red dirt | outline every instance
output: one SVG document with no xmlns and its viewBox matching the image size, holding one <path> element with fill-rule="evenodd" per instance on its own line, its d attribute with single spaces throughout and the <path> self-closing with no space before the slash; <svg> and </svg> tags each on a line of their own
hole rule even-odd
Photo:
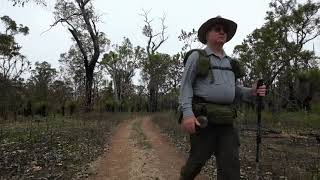
<svg viewBox="0 0 320 180">
<path fill-rule="evenodd" d="M 111 150 L 103 155 L 96 161 L 93 164 L 93 175 L 88 178 L 100 180 L 104 179 L 117 180 L 127 180 L 129 179 L 134 180 L 138 179 L 145 180 L 153 179 L 158 180 L 174 180 L 179 179 L 179 173 L 180 169 L 185 162 L 185 158 L 173 146 L 168 143 L 167 139 L 160 134 L 160 130 L 156 128 L 150 118 L 146 117 L 142 118 L 139 118 L 122 123 L 117 130 L 112 138 Z M 149 149 L 137 145 L 137 139 L 132 138 L 132 134 L 136 131 L 132 128 L 132 124 L 141 121 L 139 125 L 144 136 L 143 142 L 150 145 Z M 210 178 L 204 176 L 199 176 L 196 180 L 205 180 Z M 133 136 L 136 138 L 141 138 L 139 137 Z"/>
</svg>

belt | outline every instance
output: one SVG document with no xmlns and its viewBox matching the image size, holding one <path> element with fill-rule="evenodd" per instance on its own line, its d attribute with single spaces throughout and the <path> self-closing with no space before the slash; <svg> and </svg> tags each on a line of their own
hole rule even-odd
<svg viewBox="0 0 320 180">
<path fill-rule="evenodd" d="M 224 106 L 229 106 L 233 104 L 234 103 L 228 104 L 215 103 L 210 101 L 205 100 L 205 98 L 195 95 L 194 95 L 192 100 L 192 104 L 204 103 L 209 104 L 214 104 Z"/>
</svg>

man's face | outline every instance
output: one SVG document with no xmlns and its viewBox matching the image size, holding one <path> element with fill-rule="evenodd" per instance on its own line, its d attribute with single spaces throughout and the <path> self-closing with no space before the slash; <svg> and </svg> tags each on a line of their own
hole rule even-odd
<svg viewBox="0 0 320 180">
<path fill-rule="evenodd" d="M 226 42 L 227 38 L 227 33 L 226 35 L 227 30 L 226 29 L 223 25 L 219 24 L 217 24 L 213 26 L 212 27 L 207 33 L 207 43 L 210 44 L 222 44 L 222 45 Z"/>
</svg>

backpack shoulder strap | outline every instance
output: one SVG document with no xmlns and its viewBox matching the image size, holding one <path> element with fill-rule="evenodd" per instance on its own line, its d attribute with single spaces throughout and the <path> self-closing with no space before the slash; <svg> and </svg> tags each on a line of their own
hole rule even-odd
<svg viewBox="0 0 320 180">
<path fill-rule="evenodd" d="M 207 52 L 206 54 L 205 50 L 201 49 L 193 49 L 189 51 L 188 51 L 185 56 L 183 61 L 183 65 L 185 66 L 188 59 L 191 54 L 196 51 L 199 53 L 199 56 L 206 57 L 208 57 Z"/>
<path fill-rule="evenodd" d="M 196 77 L 199 78 L 204 78 L 208 76 L 209 73 L 211 77 L 211 82 L 213 82 L 213 75 L 211 70 L 210 72 L 211 67 L 210 63 L 210 59 L 205 50 L 203 49 L 193 49 L 189 51 L 185 54 L 184 60 L 183 62 L 185 67 L 185 65 L 190 55 L 195 51 L 197 51 L 199 53 L 198 62 L 197 60 Z"/>
</svg>

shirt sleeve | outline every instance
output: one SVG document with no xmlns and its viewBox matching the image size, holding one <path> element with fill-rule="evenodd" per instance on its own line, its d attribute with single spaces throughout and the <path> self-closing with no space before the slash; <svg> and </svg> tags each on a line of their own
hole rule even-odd
<svg viewBox="0 0 320 180">
<path fill-rule="evenodd" d="M 180 90 L 180 104 L 183 114 L 183 118 L 188 117 L 194 116 L 194 114 L 192 110 L 193 87 L 192 86 L 196 76 L 196 63 L 199 57 L 198 51 L 197 53 L 196 51 L 192 53 L 191 54 L 188 58 L 182 76 Z"/>
<path fill-rule="evenodd" d="M 241 101 L 247 102 L 249 103 L 253 102 L 254 99 L 252 93 L 252 88 L 242 86 L 242 84 L 241 86 L 239 82 L 237 79 L 236 86 L 236 95 L 237 93 L 240 97 Z"/>
</svg>

